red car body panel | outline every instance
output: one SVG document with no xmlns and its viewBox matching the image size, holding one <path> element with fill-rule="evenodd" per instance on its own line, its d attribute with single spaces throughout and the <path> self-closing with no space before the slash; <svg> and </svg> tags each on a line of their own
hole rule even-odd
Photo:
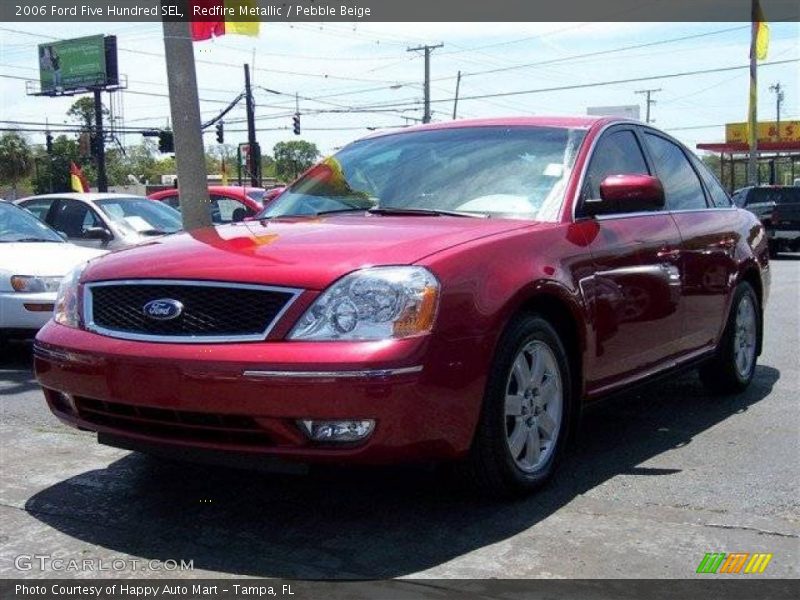
<svg viewBox="0 0 800 600">
<path fill-rule="evenodd" d="M 585 167 L 598 137 L 618 120 L 537 118 L 490 120 L 437 124 L 427 127 L 536 126 L 586 127 L 587 135 L 580 147 L 557 222 L 447 217 L 349 215 L 253 221 L 167 237 L 95 260 L 83 274 L 82 282 L 144 278 L 206 280 L 269 284 L 304 290 L 263 342 L 219 344 L 146 343 L 112 338 L 50 322 L 37 335 L 35 371 L 53 411 L 61 420 L 90 429 L 158 443 L 252 452 L 304 461 L 340 461 L 374 463 L 458 458 L 468 451 L 477 425 L 491 362 L 506 324 L 520 310 L 533 307 L 559 323 L 580 382 L 580 397 L 589 401 L 638 380 L 711 354 L 719 341 L 736 284 L 746 277 L 766 302 L 769 283 L 766 238 L 753 214 L 733 208 L 679 213 L 666 210 L 651 214 L 603 219 L 573 217 Z M 430 334 L 407 339 L 372 342 L 296 342 L 284 338 L 320 292 L 341 276 L 368 265 L 424 265 L 443 283 L 437 318 Z M 146 431 L 129 432 L 87 421 L 65 408 L 57 393 L 138 407 L 252 417 L 269 436 L 270 444 L 254 445 L 198 441 Z M 376 419 L 374 435 L 360 445 L 337 447 L 313 445 L 298 431 L 296 420 L 305 419 Z M 325 372 L 422 367 L 418 372 L 380 377 L 335 378 Z M 308 378 L 247 376 L 257 370 L 322 373 Z"/>
</svg>

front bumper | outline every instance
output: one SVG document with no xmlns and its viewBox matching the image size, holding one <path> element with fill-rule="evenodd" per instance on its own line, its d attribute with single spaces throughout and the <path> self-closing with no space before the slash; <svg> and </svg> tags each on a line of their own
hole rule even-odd
<svg viewBox="0 0 800 600">
<path fill-rule="evenodd" d="M 34 331 L 39 329 L 52 317 L 53 307 L 56 297 L 55 292 L 37 293 L 0 292 L 0 329 L 7 330 L 29 330 Z"/>
<path fill-rule="evenodd" d="M 384 463 L 455 459 L 467 452 L 478 417 L 485 382 L 484 371 L 468 360 L 453 360 L 470 345 L 438 343 L 432 336 L 385 342 L 272 342 L 229 344 L 162 344 L 114 339 L 50 322 L 40 331 L 35 348 L 35 371 L 53 413 L 68 424 L 131 441 L 183 449 L 192 448 L 261 455 L 303 462 Z M 311 443 L 296 423 L 300 420 L 375 419 L 375 429 L 365 441 L 349 444 Z"/>
</svg>

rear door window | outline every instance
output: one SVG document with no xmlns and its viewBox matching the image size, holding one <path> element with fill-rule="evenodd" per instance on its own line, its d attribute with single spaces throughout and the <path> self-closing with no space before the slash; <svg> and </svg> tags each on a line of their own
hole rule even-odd
<svg viewBox="0 0 800 600">
<path fill-rule="evenodd" d="M 664 188 L 668 210 L 687 210 L 707 208 L 705 193 L 698 177 L 681 148 L 674 143 L 660 136 L 647 132 L 644 136 L 657 173 Z"/>
</svg>

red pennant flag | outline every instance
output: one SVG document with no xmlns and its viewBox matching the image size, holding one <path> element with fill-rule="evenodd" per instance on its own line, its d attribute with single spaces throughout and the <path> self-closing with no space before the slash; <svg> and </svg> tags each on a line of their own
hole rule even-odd
<svg viewBox="0 0 800 600">
<path fill-rule="evenodd" d="M 191 26 L 192 41 L 202 41 L 227 34 L 236 34 L 252 36 L 258 36 L 260 23 L 256 20 L 246 21 L 238 21 L 237 17 L 241 15 L 241 7 L 246 9 L 256 6 L 254 0 L 191 0 L 190 7 L 192 17 Z"/>
</svg>

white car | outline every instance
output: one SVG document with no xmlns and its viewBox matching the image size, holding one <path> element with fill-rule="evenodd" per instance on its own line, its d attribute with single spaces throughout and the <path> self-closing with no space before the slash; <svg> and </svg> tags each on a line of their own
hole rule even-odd
<svg viewBox="0 0 800 600">
<path fill-rule="evenodd" d="M 154 237 L 178 231 L 182 228 L 181 214 L 163 203 L 140 196 L 110 193 L 56 193 L 23 198 L 14 202 L 32 213 L 42 221 L 65 236 L 67 240 L 77 245 L 114 250 L 150 240 Z"/>
<path fill-rule="evenodd" d="M 105 250 L 79 247 L 67 242 L 53 230 L 27 211 L 7 202 L 0 201 L 0 343 L 11 337 L 31 337 L 51 318 L 58 288 L 63 276 L 79 264 L 106 253 Z"/>
</svg>

